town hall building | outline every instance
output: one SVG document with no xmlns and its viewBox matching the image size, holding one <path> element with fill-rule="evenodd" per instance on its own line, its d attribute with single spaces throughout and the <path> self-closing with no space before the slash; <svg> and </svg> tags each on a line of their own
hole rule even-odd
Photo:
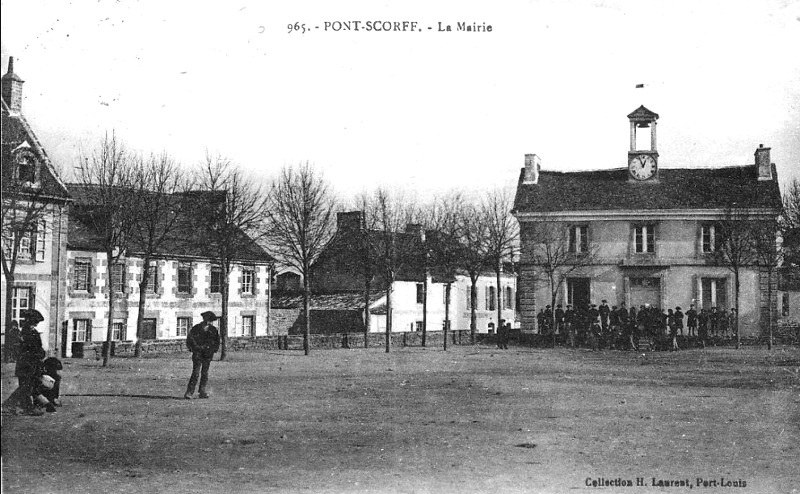
<svg viewBox="0 0 800 494">
<path fill-rule="evenodd" d="M 535 253 L 537 246 L 537 225 L 548 223 L 564 230 L 563 238 L 575 262 L 564 262 L 562 272 L 569 272 L 558 289 L 557 303 L 565 305 L 598 304 L 607 299 L 609 305 L 643 306 L 688 309 L 692 303 L 697 308 L 727 310 L 736 306 L 734 273 L 719 259 L 719 223 L 733 214 L 745 214 L 748 220 L 774 220 L 780 212 L 781 199 L 775 167 L 770 160 L 770 148 L 760 145 L 755 151 L 754 164 L 713 168 L 663 168 L 659 166 L 656 125 L 659 115 L 642 106 L 629 114 L 630 140 L 626 167 L 574 172 L 544 171 L 538 155 L 526 154 L 516 193 L 514 213 L 520 224 L 521 240 L 520 308 L 523 330 L 536 330 L 536 313 L 552 302 L 549 284 L 542 282 L 541 266 Z M 740 269 L 739 326 L 741 336 L 757 336 L 767 306 L 765 274 L 752 263 Z"/>
</svg>

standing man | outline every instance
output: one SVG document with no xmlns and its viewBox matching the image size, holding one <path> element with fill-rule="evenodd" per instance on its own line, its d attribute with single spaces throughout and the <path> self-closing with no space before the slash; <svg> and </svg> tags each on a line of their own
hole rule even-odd
<svg viewBox="0 0 800 494">
<path fill-rule="evenodd" d="M 600 306 L 598 310 L 600 318 L 601 325 L 602 331 L 605 335 L 609 330 L 610 318 L 610 309 L 608 305 L 607 300 L 602 300 Z"/>
<path fill-rule="evenodd" d="M 15 369 L 15 374 L 18 379 L 19 386 L 4 403 L 11 413 L 16 413 L 16 407 L 21 408 L 24 414 L 33 415 L 40 415 L 44 414 L 43 407 L 49 412 L 55 412 L 55 406 L 41 395 L 41 378 L 44 372 L 42 364 L 42 360 L 45 356 L 40 335 L 36 328 L 37 324 L 45 320 L 39 311 L 32 309 L 28 309 L 21 312 L 22 319 L 20 337 L 20 347 Z"/>
<path fill-rule="evenodd" d="M 691 304 L 689 309 L 686 313 L 688 332 L 688 336 L 697 336 L 698 315 L 694 304 Z"/>
<path fill-rule="evenodd" d="M 203 322 L 193 326 L 188 335 L 186 343 L 188 348 L 192 353 L 192 359 L 193 367 L 191 375 L 184 398 L 191 400 L 199 377 L 199 397 L 204 399 L 209 398 L 206 389 L 210 364 L 214 354 L 218 351 L 220 344 L 220 337 L 217 328 L 210 323 L 217 320 L 217 316 L 211 311 L 207 311 L 201 314 Z"/>
</svg>

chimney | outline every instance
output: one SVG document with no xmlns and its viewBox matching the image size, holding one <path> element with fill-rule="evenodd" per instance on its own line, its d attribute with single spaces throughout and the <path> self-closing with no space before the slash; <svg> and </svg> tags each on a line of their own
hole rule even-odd
<svg viewBox="0 0 800 494">
<path fill-rule="evenodd" d="M 22 88 L 24 81 L 14 73 L 14 58 L 9 56 L 8 66 L 8 70 L 6 74 L 2 76 L 2 98 L 9 108 L 11 113 L 18 113 L 21 111 L 22 97 Z"/>
<path fill-rule="evenodd" d="M 770 158 L 770 148 L 766 147 L 761 143 L 755 152 L 755 162 L 758 174 L 758 180 L 772 180 L 772 166 Z"/>
<path fill-rule="evenodd" d="M 361 211 L 352 211 L 350 212 L 341 212 L 337 213 L 337 230 L 344 232 L 345 231 L 360 231 L 364 228 L 363 221 L 363 216 Z"/>
<path fill-rule="evenodd" d="M 525 154 L 525 169 L 524 173 L 523 184 L 538 184 L 539 174 L 541 166 L 541 159 L 535 154 Z"/>
</svg>

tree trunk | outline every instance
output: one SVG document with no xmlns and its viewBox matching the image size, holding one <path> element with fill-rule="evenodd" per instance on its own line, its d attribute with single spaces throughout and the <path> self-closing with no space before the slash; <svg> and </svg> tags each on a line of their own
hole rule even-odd
<svg viewBox="0 0 800 494">
<path fill-rule="evenodd" d="M 303 346 L 305 355 L 309 355 L 310 351 L 310 327 L 311 329 L 310 320 L 310 286 L 307 275 L 303 275 L 303 301 L 305 320 L 305 324 L 303 342 Z"/>
<path fill-rule="evenodd" d="M 772 282 L 771 284 L 772 276 L 772 269 L 768 269 L 768 288 L 767 313 L 768 335 L 768 350 L 772 350 L 773 342 L 772 315 Z"/>
<path fill-rule="evenodd" d="M 739 318 L 739 296 L 740 284 L 739 273 L 738 269 L 734 272 L 735 284 L 735 296 L 736 316 L 734 321 L 735 327 L 734 329 L 736 333 L 736 344 L 735 348 L 739 350 L 741 341 L 740 337 Z"/>
<path fill-rule="evenodd" d="M 388 353 L 390 352 L 390 345 L 392 326 L 392 283 L 393 282 L 389 281 L 386 290 L 386 321 L 385 344 L 385 352 Z"/>
<path fill-rule="evenodd" d="M 556 336 L 556 313 L 555 313 L 557 294 L 557 289 L 554 281 L 552 277 L 550 279 L 551 305 L 551 321 L 550 319 L 553 344 L 554 349 L 557 343 Z"/>
<path fill-rule="evenodd" d="M 444 337 L 443 350 L 447 351 L 448 334 L 449 330 L 450 323 L 449 316 L 450 296 L 451 290 L 451 282 L 447 281 L 445 289 L 445 321 L 443 331 Z"/>
<path fill-rule="evenodd" d="M 12 306 L 13 300 L 13 291 L 15 280 L 14 273 L 12 272 L 5 273 L 6 289 L 4 310 L 5 326 L 5 334 L 9 334 L 13 318 Z M 4 362 L 9 362 L 10 353 L 9 346 L 10 341 L 6 340 L 4 346 Z"/>
<path fill-rule="evenodd" d="M 475 338 L 477 327 L 477 317 L 476 310 L 477 298 L 477 294 L 476 279 L 471 278 L 470 295 L 470 334 L 471 344 L 475 345 Z"/>
<path fill-rule="evenodd" d="M 501 281 L 502 261 L 498 259 L 498 262 L 495 268 L 497 287 L 496 299 L 497 303 L 497 329 L 496 333 L 499 334 L 499 329 L 501 324 L 502 314 L 502 299 L 501 292 L 502 294 Z"/>
<path fill-rule="evenodd" d="M 113 256 L 112 252 L 108 251 L 106 252 L 107 264 L 107 270 L 106 285 L 108 293 L 108 311 L 107 326 L 106 343 L 107 343 L 103 349 L 103 367 L 107 366 L 110 358 L 113 329 L 113 312 L 115 295 L 113 288 Z"/>
<path fill-rule="evenodd" d="M 426 269 L 425 278 L 423 284 L 423 309 L 422 332 L 422 347 L 426 346 L 427 320 L 427 303 L 428 295 L 427 297 L 428 287 L 428 274 Z"/>
<path fill-rule="evenodd" d="M 366 275 L 365 280 L 364 305 L 364 348 L 369 348 L 369 335 L 371 326 L 370 305 L 371 277 Z"/>
<path fill-rule="evenodd" d="M 136 336 L 136 340 L 134 354 L 135 358 L 140 358 L 142 353 L 142 327 L 145 309 L 147 284 L 149 280 L 149 267 L 150 259 L 147 256 L 143 261 L 143 267 L 142 276 L 139 285 L 139 299 L 137 313 Z"/>
<path fill-rule="evenodd" d="M 223 267 L 224 276 L 223 277 L 221 289 L 222 293 L 220 327 L 220 361 L 225 360 L 227 356 L 228 322 L 228 302 L 230 286 L 229 285 L 229 281 L 230 269 L 227 267 Z"/>
</svg>

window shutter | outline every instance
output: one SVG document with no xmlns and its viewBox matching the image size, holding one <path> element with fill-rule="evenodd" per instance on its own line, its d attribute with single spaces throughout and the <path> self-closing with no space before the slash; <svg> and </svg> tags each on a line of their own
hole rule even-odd
<svg viewBox="0 0 800 494">
<path fill-rule="evenodd" d="M 572 226 L 569 226 L 569 239 L 568 252 L 572 253 L 576 253 L 576 248 L 575 248 L 577 244 L 576 241 L 576 227 Z"/>
<path fill-rule="evenodd" d="M 90 344 L 93 340 L 92 333 L 92 320 L 87 320 L 86 328 L 86 332 L 85 341 Z"/>
<path fill-rule="evenodd" d="M 490 310 L 490 291 L 488 286 L 486 286 L 485 289 L 485 310 Z"/>
</svg>

